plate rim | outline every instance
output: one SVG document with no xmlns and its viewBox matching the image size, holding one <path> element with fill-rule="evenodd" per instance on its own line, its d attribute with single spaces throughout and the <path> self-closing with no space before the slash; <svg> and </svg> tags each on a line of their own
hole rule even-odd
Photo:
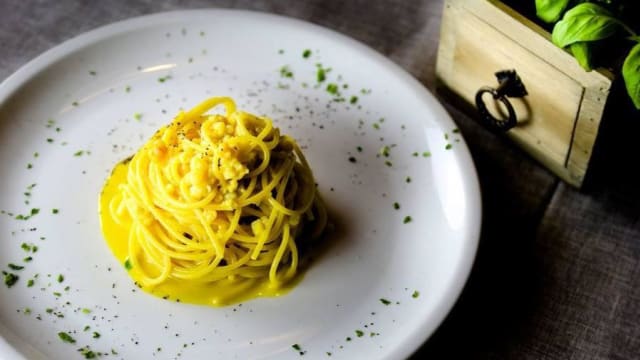
<svg viewBox="0 0 640 360">
<path fill-rule="evenodd" d="M 384 67 L 393 76 L 412 89 L 433 111 L 434 116 L 443 121 L 456 125 L 451 116 L 434 94 L 406 70 L 383 54 L 370 46 L 343 33 L 305 20 L 284 15 L 254 10 L 219 8 L 200 8 L 155 12 L 139 16 L 132 17 L 103 25 L 79 34 L 55 45 L 21 66 L 0 83 L 0 107 L 4 104 L 25 85 L 49 66 L 82 49 L 97 42 L 119 35 L 149 27 L 181 22 L 196 17 L 206 18 L 224 13 L 230 13 L 242 16 L 260 17 L 274 21 L 281 21 L 292 27 L 302 27 L 319 32 L 333 41 L 341 42 L 350 48 Z M 454 268 L 451 282 L 432 312 L 431 321 L 423 320 L 416 332 L 406 335 L 397 343 L 390 353 L 391 358 L 407 358 L 416 352 L 436 332 L 457 302 L 469 278 L 475 260 L 480 239 L 482 220 L 482 196 L 477 171 L 466 142 L 462 136 L 461 145 L 454 153 L 455 160 L 466 173 L 463 179 L 465 198 L 467 204 L 465 217 L 469 219 L 463 232 L 464 245 L 459 256 L 459 261 Z M 25 357 L 6 339 L 0 335 L 0 354 L 20 359 Z"/>
</svg>

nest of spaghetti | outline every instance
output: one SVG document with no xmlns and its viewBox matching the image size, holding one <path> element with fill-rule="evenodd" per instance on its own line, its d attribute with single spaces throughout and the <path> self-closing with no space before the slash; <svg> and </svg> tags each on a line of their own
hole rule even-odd
<svg viewBox="0 0 640 360">
<path fill-rule="evenodd" d="M 327 223 L 327 215 L 311 170 L 299 146 L 291 137 L 281 134 L 269 118 L 254 115 L 238 110 L 230 97 L 210 98 L 187 112 L 180 112 L 171 123 L 162 128 L 129 160 L 125 181 L 119 185 L 119 193 L 110 201 L 109 210 L 117 224 L 128 226 L 127 265 L 138 273 L 135 279 L 144 287 L 152 288 L 168 281 L 179 281 L 194 284 L 212 284 L 223 280 L 226 284 L 265 283 L 272 289 L 280 287 L 295 277 L 300 263 L 300 250 L 320 237 Z M 225 112 L 207 114 L 210 110 L 224 106 Z"/>
</svg>

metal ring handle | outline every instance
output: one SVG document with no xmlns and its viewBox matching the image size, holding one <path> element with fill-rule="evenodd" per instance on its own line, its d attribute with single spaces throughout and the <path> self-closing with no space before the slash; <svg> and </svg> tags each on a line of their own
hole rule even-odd
<svg viewBox="0 0 640 360">
<path fill-rule="evenodd" d="M 515 70 L 503 70 L 496 73 L 495 74 L 500 85 L 497 88 L 483 87 L 478 90 L 475 97 L 475 102 L 480 115 L 480 121 L 485 127 L 494 132 L 505 132 L 515 127 L 518 123 L 516 113 L 508 97 L 520 98 L 526 96 L 527 92 L 525 87 Z M 483 95 L 487 93 L 491 94 L 493 99 L 502 102 L 506 108 L 508 113 L 508 118 L 505 120 L 498 119 L 490 113 L 483 99 Z"/>
<path fill-rule="evenodd" d="M 496 132 L 505 132 L 513 128 L 517 125 L 517 117 L 514 108 L 506 96 L 500 96 L 497 90 L 489 87 L 483 87 L 476 93 L 475 102 L 480 115 L 480 119 L 484 126 L 490 130 Z M 485 93 L 491 93 L 493 99 L 498 100 L 504 104 L 508 112 L 508 117 L 506 120 L 498 119 L 491 114 L 488 109 L 482 98 Z"/>
</svg>

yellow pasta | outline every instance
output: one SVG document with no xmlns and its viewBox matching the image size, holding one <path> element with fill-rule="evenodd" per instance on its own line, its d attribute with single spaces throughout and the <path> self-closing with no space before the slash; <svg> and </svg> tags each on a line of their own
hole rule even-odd
<svg viewBox="0 0 640 360">
<path fill-rule="evenodd" d="M 300 247 L 304 248 L 321 235 L 327 223 L 326 210 L 317 190 L 311 170 L 297 143 L 274 127 L 270 119 L 237 110 L 232 98 L 218 97 L 208 99 L 187 112 L 180 112 L 171 123 L 160 129 L 132 158 L 117 165 L 102 191 L 100 201 L 100 215 L 103 235 L 117 258 L 124 263 L 130 275 L 142 289 L 157 296 L 185 302 L 221 306 L 259 296 L 278 296 L 293 286 L 299 278 Z M 206 114 L 211 108 L 224 105 L 225 114 Z"/>
</svg>

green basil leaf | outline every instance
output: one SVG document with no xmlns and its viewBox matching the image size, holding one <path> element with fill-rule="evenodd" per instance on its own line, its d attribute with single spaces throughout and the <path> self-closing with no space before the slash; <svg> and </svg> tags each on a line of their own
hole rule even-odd
<svg viewBox="0 0 640 360">
<path fill-rule="evenodd" d="M 552 35 L 552 41 L 558 46 L 563 48 L 577 42 L 601 40 L 614 34 L 617 30 L 619 26 L 619 21 L 613 18 L 607 10 L 593 3 L 582 3 L 566 12 L 562 20 L 557 23 L 554 27 Z"/>
<path fill-rule="evenodd" d="M 584 70 L 588 71 L 592 71 L 591 56 L 592 54 L 590 44 L 587 42 L 577 42 L 570 45 L 569 48 L 573 55 Z"/>
<path fill-rule="evenodd" d="M 535 0 L 536 10 L 536 14 L 539 18 L 548 23 L 553 23 L 559 20 L 562 13 L 566 8 L 570 0 Z"/>
<path fill-rule="evenodd" d="M 622 69 L 623 78 L 624 78 L 627 91 L 636 108 L 640 110 L 640 43 L 634 46 L 629 53 L 624 62 Z"/>
</svg>

